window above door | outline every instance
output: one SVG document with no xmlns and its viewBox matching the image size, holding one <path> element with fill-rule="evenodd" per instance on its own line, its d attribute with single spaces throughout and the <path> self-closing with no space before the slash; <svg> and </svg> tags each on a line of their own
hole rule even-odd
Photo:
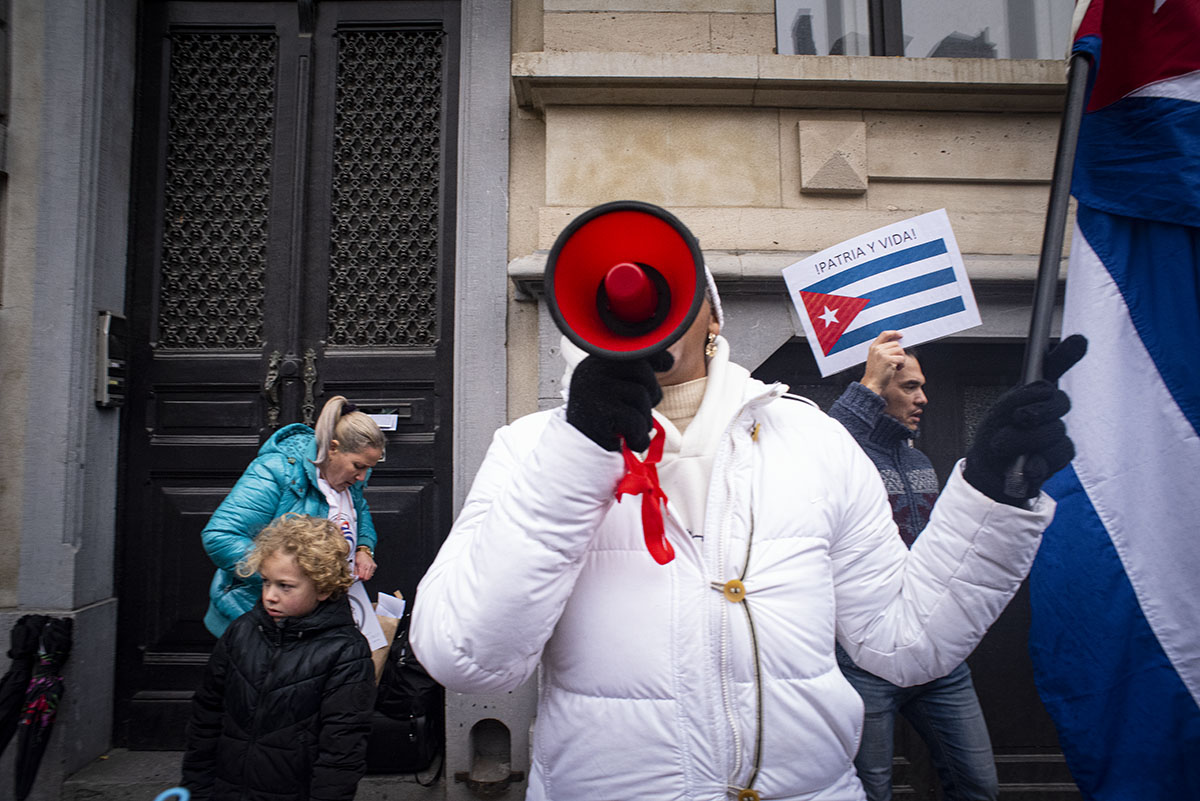
<svg viewBox="0 0 1200 801">
<path fill-rule="evenodd" d="M 933 0 L 775 0 L 777 52 L 782 55 L 902 56 L 928 58 L 1054 59 L 1063 57 L 1069 43 L 1072 5 L 1064 0 L 961 0 L 952 4 Z"/>
</svg>

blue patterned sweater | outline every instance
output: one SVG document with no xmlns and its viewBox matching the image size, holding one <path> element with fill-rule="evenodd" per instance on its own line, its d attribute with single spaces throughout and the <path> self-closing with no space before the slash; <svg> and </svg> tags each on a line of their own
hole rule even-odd
<svg viewBox="0 0 1200 801">
<path fill-rule="evenodd" d="M 901 537 L 909 548 L 924 528 L 939 493 L 938 479 L 929 459 L 912 444 L 913 432 L 897 420 L 884 413 L 885 400 L 858 382 L 852 382 L 827 412 L 845 427 L 875 464 L 883 480 Z"/>
</svg>

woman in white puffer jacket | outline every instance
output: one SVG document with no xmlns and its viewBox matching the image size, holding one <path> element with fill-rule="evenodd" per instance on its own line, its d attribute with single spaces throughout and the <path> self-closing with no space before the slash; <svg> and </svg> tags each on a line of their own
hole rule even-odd
<svg viewBox="0 0 1200 801">
<path fill-rule="evenodd" d="M 856 801 L 865 797 L 852 766 L 861 731 L 862 703 L 835 663 L 835 638 L 863 668 L 905 686 L 930 681 L 961 663 L 1019 587 L 1055 506 L 1044 493 L 1026 508 L 995 502 L 972 487 L 956 467 L 926 529 L 910 552 L 897 535 L 880 474 L 846 431 L 809 402 L 785 394 L 786 386 L 766 386 L 733 362 L 707 301 L 698 321 L 671 350 L 676 365 L 657 377 L 664 387 L 687 386 L 703 398 L 683 432 L 656 410 L 667 439 L 659 472 L 669 505 L 664 526 L 676 558 L 657 565 L 644 545 L 640 497 L 613 498 L 625 470 L 622 457 L 585 435 L 562 408 L 526 416 L 498 431 L 454 528 L 418 589 L 411 630 L 413 649 L 430 673 L 451 690 L 467 693 L 511 691 L 542 667 L 528 800 L 567 801 L 633 799 L 719 801 L 729 798 Z M 700 377 L 677 372 L 697 362 Z"/>
</svg>

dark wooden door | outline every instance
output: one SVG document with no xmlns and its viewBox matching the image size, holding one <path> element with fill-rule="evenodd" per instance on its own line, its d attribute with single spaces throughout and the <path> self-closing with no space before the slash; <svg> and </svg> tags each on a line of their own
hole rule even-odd
<svg viewBox="0 0 1200 801">
<path fill-rule="evenodd" d="M 447 2 L 148 2 L 144 5 L 138 97 L 129 316 L 134 344 L 130 399 L 125 420 L 120 526 L 117 742 L 133 748 L 178 748 L 188 702 L 214 641 L 202 625 L 213 567 L 201 547 L 200 530 L 266 438 L 287 422 L 313 422 L 326 397 L 344 394 L 365 411 L 395 415 L 395 430 L 387 432 L 387 454 L 372 475 L 367 497 L 379 533 L 378 572 L 367 589 L 411 595 L 450 525 L 454 195 L 458 51 L 457 3 Z"/>
<path fill-rule="evenodd" d="M 1081 797 L 1065 765 L 1052 722 L 1036 693 L 1027 643 L 1030 607 L 1026 582 L 968 660 L 991 737 L 1004 801 L 1076 801 Z M 1024 344 L 957 343 L 937 342 L 920 346 L 919 355 L 929 401 L 916 445 L 929 456 L 943 486 L 955 462 L 967 452 L 979 420 L 994 400 L 1019 380 Z M 807 343 L 797 340 L 785 344 L 753 373 L 759 379 L 784 381 L 798 394 L 809 397 L 826 411 L 848 383 L 861 377 L 861 366 L 822 380 Z M 893 782 L 895 798 L 931 800 L 941 797 L 941 789 L 922 740 L 903 720 L 897 727 Z"/>
</svg>

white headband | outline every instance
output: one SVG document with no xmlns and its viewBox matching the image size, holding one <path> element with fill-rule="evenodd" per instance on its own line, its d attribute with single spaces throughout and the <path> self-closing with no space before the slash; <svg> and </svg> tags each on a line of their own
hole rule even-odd
<svg viewBox="0 0 1200 801">
<path fill-rule="evenodd" d="M 707 266 L 704 267 L 710 304 L 719 326 L 724 327 L 724 320 L 720 297 L 718 293 L 715 278 Z"/>
</svg>

